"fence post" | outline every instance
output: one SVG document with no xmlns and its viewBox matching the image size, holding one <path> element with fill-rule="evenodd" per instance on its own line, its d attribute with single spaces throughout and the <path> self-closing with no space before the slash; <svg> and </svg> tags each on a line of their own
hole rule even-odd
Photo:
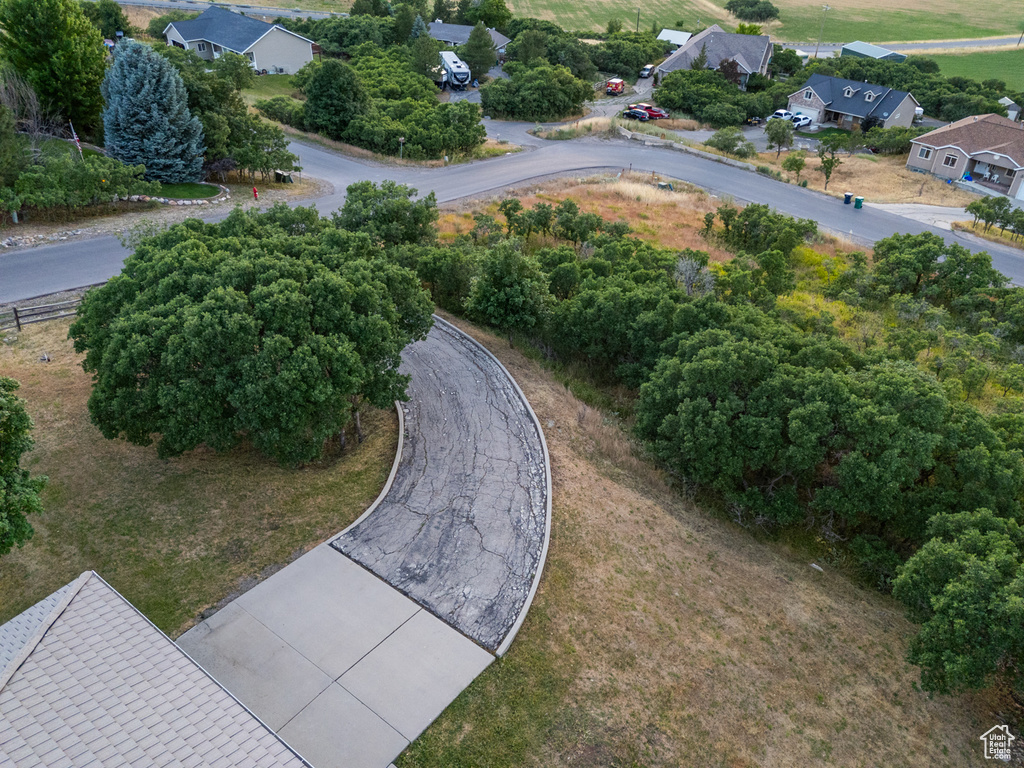
<svg viewBox="0 0 1024 768">
<path fill-rule="evenodd" d="M 17 331 L 21 331 L 22 329 L 19 314 L 16 305 L 13 309 L 14 318 Z"/>
</svg>

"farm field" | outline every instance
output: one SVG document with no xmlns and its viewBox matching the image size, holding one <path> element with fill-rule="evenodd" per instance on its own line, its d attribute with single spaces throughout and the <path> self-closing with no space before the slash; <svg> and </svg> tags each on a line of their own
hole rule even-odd
<svg viewBox="0 0 1024 768">
<path fill-rule="evenodd" d="M 958 55 L 928 55 L 939 64 L 942 75 L 967 77 L 979 81 L 992 78 L 1002 80 L 1013 90 L 1024 91 L 1024 47 L 1018 49 L 993 52 L 980 52 Z"/>
</svg>

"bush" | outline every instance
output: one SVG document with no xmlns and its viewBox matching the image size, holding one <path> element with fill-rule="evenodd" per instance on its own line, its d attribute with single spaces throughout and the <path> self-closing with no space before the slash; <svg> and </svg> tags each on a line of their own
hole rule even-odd
<svg viewBox="0 0 1024 768">
<path fill-rule="evenodd" d="M 254 106 L 263 116 L 281 123 L 301 129 L 304 127 L 304 105 L 286 96 L 276 96 L 270 99 L 257 100 Z"/>
<path fill-rule="evenodd" d="M 745 111 L 741 108 L 732 104 L 722 103 L 714 103 L 700 110 L 697 114 L 698 118 L 716 128 L 727 126 L 736 126 L 742 123 L 746 116 Z"/>
<path fill-rule="evenodd" d="M 44 211 L 63 210 L 67 212 L 88 206 L 126 198 L 131 195 L 154 195 L 159 193 L 160 183 L 144 181 L 144 166 L 127 166 L 114 159 L 103 156 L 87 155 L 83 160 L 69 152 L 44 159 L 42 164 L 30 166 L 19 178 L 14 187 L 20 204 Z"/>
<path fill-rule="evenodd" d="M 727 10 L 741 20 L 749 22 L 765 22 L 779 17 L 779 11 L 777 7 L 767 0 L 729 0 L 725 6 Z"/>
<path fill-rule="evenodd" d="M 730 126 L 719 130 L 710 138 L 704 142 L 705 145 L 723 152 L 745 158 L 754 155 L 756 151 L 752 143 L 745 140 L 743 132 L 738 127 Z"/>
<path fill-rule="evenodd" d="M 484 113 L 496 117 L 535 121 L 552 120 L 580 113 L 584 102 L 593 97 L 593 90 L 590 84 L 575 78 L 567 68 L 560 66 L 542 66 L 530 69 L 515 69 L 511 79 L 500 79 L 488 84 L 481 89 L 481 98 Z"/>
</svg>

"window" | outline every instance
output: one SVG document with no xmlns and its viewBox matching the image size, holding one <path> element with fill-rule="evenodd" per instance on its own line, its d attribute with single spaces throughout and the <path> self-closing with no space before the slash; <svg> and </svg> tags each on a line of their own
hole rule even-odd
<svg viewBox="0 0 1024 768">
<path fill-rule="evenodd" d="M 956 167 L 958 160 L 957 155 L 951 153 L 946 155 L 943 162 L 943 166 L 947 167 L 952 168 Z"/>
<path fill-rule="evenodd" d="M 865 94 L 865 99 L 868 103 L 873 101 L 875 97 L 874 93 L 870 91 Z"/>
<path fill-rule="evenodd" d="M 813 96 L 813 92 L 809 89 L 807 89 L 804 93 L 804 97 L 803 95 L 804 100 L 811 100 Z"/>
<path fill-rule="evenodd" d="M 843 93 L 846 98 L 850 98 L 860 89 L 856 89 L 851 86 L 844 87 Z"/>
<path fill-rule="evenodd" d="M 254 63 L 254 54 L 251 52 L 247 52 L 246 55 L 249 61 Z"/>
<path fill-rule="evenodd" d="M 206 43 L 203 42 L 199 42 L 196 47 L 197 51 L 201 52 L 205 52 L 207 49 Z"/>
<path fill-rule="evenodd" d="M 925 147 L 921 147 L 919 150 L 919 158 L 927 160 L 931 157 L 932 153 L 932 149 Z"/>
</svg>

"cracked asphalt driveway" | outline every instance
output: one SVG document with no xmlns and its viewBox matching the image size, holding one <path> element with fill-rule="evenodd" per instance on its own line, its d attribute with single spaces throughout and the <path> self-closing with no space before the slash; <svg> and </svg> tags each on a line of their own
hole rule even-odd
<svg viewBox="0 0 1024 768">
<path fill-rule="evenodd" d="M 508 374 L 475 342 L 438 319 L 427 339 L 405 349 L 402 371 L 411 374 L 408 403 L 404 403 L 404 449 L 391 488 L 374 511 L 331 542 L 331 546 L 357 562 L 484 647 L 494 652 L 513 628 L 528 599 L 535 574 L 541 565 L 547 520 L 547 471 L 542 437 L 524 399 Z"/>
</svg>

